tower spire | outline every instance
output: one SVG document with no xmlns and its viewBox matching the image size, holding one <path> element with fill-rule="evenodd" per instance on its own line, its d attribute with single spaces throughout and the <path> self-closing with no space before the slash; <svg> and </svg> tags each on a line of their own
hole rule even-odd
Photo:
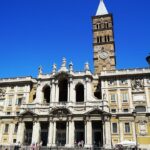
<svg viewBox="0 0 150 150">
<path fill-rule="evenodd" d="M 108 13 L 108 11 L 105 5 L 104 0 L 100 0 L 100 1 L 96 14 L 96 16 L 103 15 L 109 14 Z"/>
</svg>

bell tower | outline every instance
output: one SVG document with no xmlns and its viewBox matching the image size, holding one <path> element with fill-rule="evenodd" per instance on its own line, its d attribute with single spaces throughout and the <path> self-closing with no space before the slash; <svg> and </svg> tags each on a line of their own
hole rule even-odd
<svg viewBox="0 0 150 150">
<path fill-rule="evenodd" d="M 95 74 L 100 74 L 102 71 L 107 70 L 115 70 L 116 65 L 115 50 L 114 36 L 113 27 L 113 18 L 112 14 L 109 14 L 103 0 L 100 0 L 100 5 L 99 3 L 98 9 L 96 14 L 97 15 L 92 17 L 93 29 L 93 39 L 94 57 L 94 70 Z"/>
</svg>

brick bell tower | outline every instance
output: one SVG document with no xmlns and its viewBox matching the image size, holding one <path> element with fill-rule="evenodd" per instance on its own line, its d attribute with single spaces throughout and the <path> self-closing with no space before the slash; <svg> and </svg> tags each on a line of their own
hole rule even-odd
<svg viewBox="0 0 150 150">
<path fill-rule="evenodd" d="M 114 37 L 113 26 L 113 18 L 112 14 L 109 14 L 103 0 L 100 0 L 100 5 L 99 3 L 98 9 L 96 14 L 97 15 L 92 17 L 93 27 L 93 38 L 94 56 L 94 70 L 95 74 L 100 74 L 102 71 L 107 70 L 115 70 L 116 66 L 115 49 Z"/>
</svg>

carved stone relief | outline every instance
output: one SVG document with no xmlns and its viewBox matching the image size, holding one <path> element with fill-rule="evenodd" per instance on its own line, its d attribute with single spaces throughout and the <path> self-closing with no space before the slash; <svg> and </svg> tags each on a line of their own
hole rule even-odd
<svg viewBox="0 0 150 150">
<path fill-rule="evenodd" d="M 144 89 L 144 84 L 143 79 L 136 79 L 132 81 L 132 90 L 139 92 L 139 91 L 143 91 Z"/>
<path fill-rule="evenodd" d="M 147 134 L 147 123 L 144 121 L 140 121 L 139 124 L 139 131 L 140 135 L 144 136 L 145 135 Z"/>
<path fill-rule="evenodd" d="M 0 89 L 0 99 L 3 99 L 5 95 L 6 91 L 5 89 L 1 88 Z"/>
</svg>

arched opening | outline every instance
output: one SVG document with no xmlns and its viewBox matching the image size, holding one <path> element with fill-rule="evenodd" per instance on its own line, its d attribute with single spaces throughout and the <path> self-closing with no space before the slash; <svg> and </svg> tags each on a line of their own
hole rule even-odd
<svg viewBox="0 0 150 150">
<path fill-rule="evenodd" d="M 67 102 L 68 96 L 68 80 L 67 79 L 63 79 L 59 81 L 59 102 Z"/>
<path fill-rule="evenodd" d="M 136 106 L 135 108 L 136 112 L 146 112 L 146 107 L 144 106 Z"/>
<path fill-rule="evenodd" d="M 44 101 L 44 102 L 49 103 L 50 103 L 50 88 L 47 84 L 43 89 Z"/>
<path fill-rule="evenodd" d="M 80 84 L 77 84 L 75 89 L 76 91 L 76 102 L 84 102 L 84 88 L 83 84 L 79 83 Z"/>
</svg>

